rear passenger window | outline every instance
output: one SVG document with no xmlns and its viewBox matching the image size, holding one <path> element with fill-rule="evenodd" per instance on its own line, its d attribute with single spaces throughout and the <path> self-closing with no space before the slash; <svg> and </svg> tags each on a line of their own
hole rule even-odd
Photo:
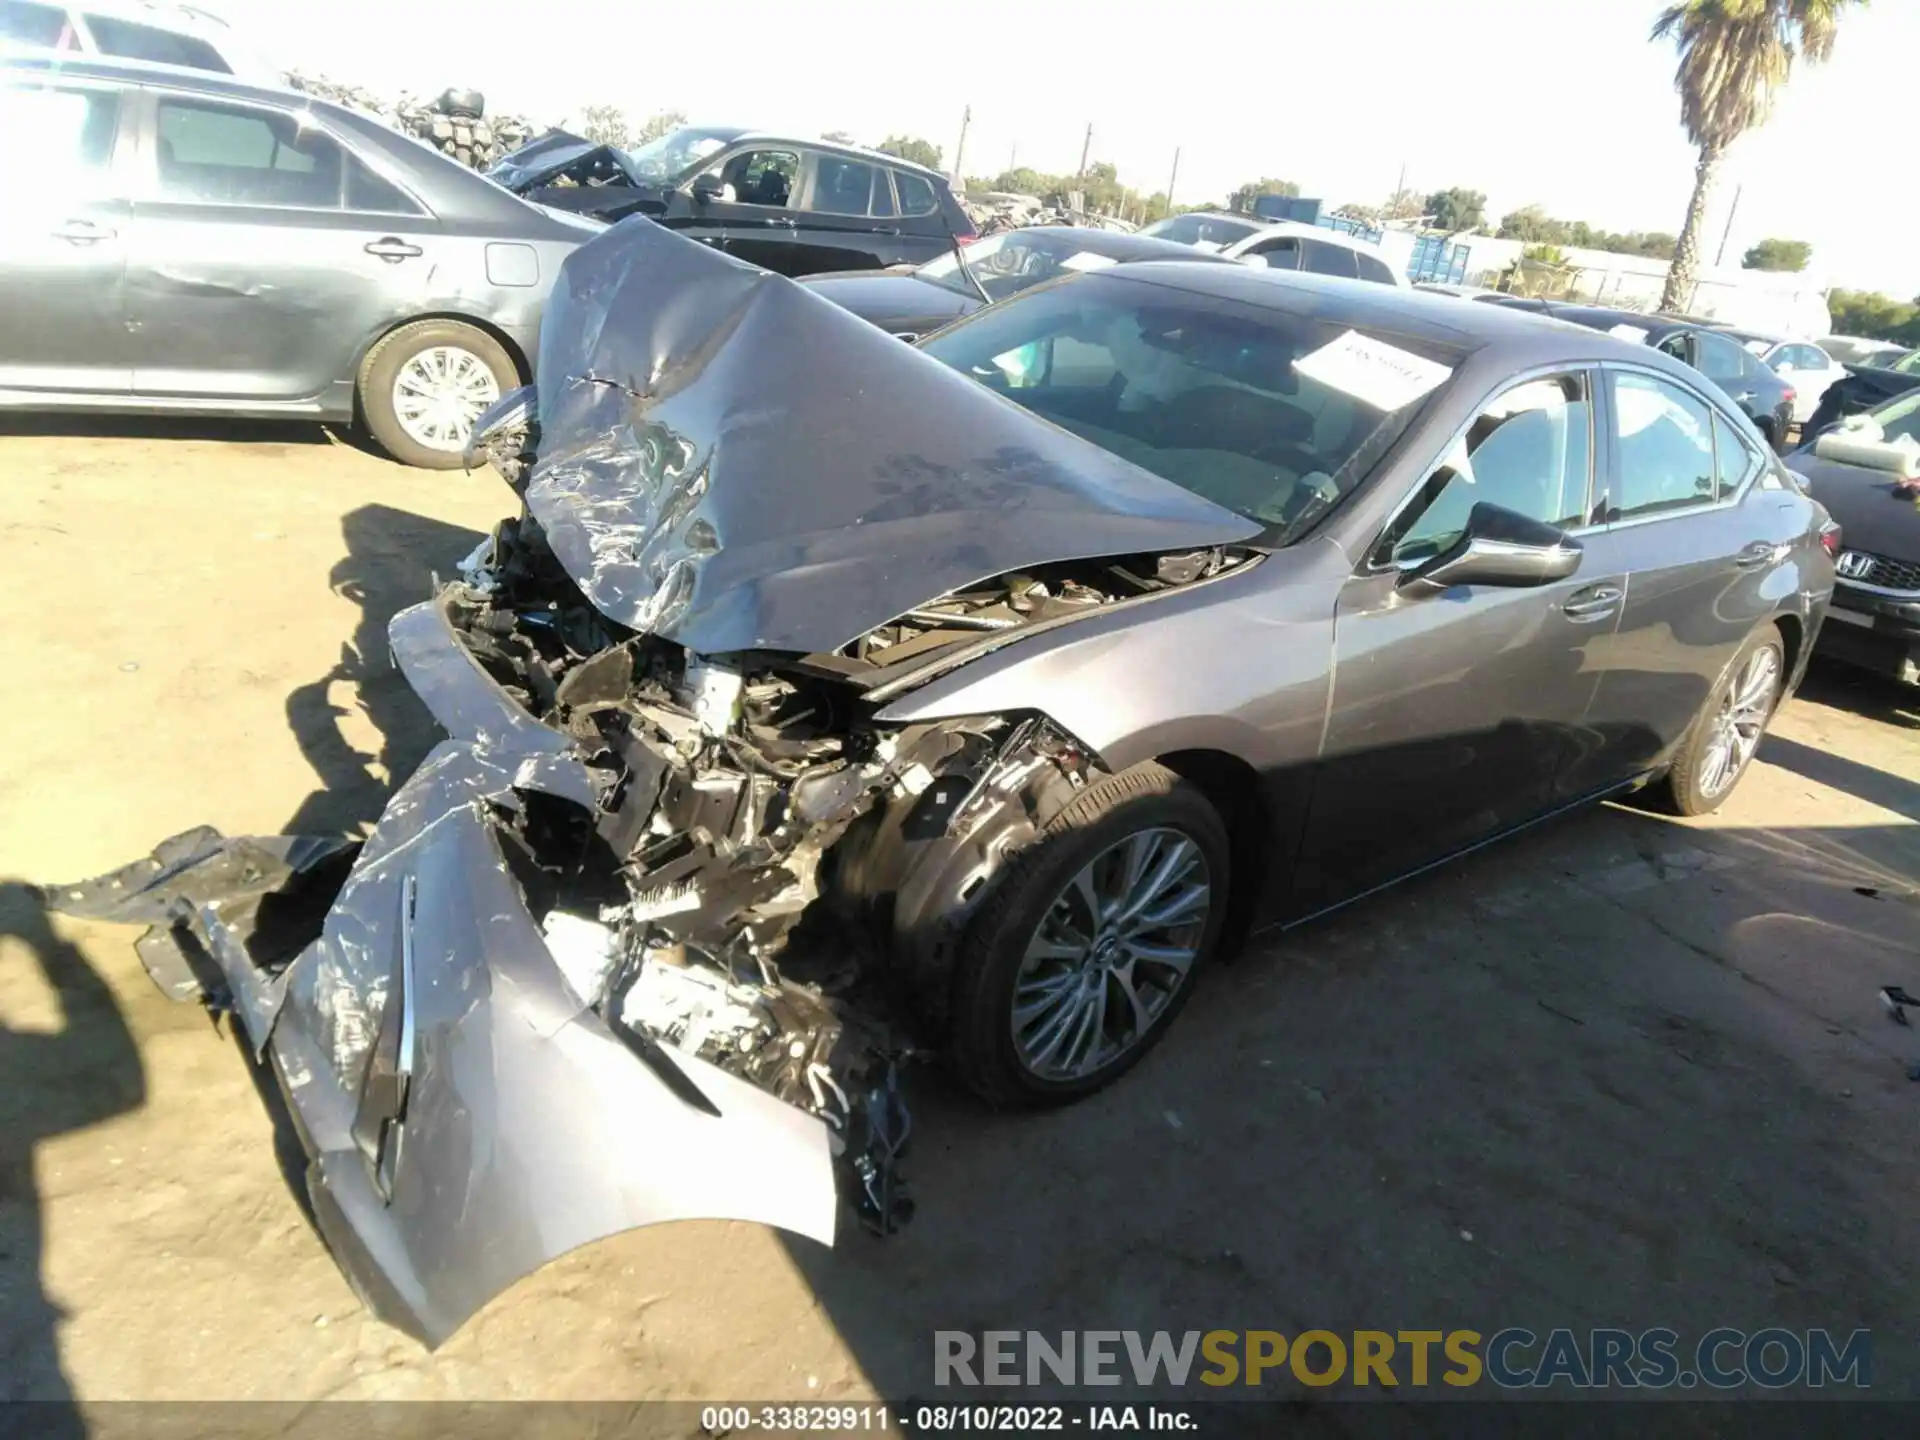
<svg viewBox="0 0 1920 1440">
<path fill-rule="evenodd" d="M 410 196 L 373 170 L 350 152 L 347 157 L 346 190 L 345 208 L 355 211 L 403 215 L 420 215 L 422 209 Z"/>
<path fill-rule="evenodd" d="M 1311 241 L 1302 244 L 1304 258 L 1302 268 L 1309 272 L 1344 278 L 1358 278 L 1354 252 L 1341 246 Z"/>
<path fill-rule="evenodd" d="M 1372 282 L 1391 285 L 1395 282 L 1393 273 L 1386 264 L 1372 257 L 1359 252 L 1354 252 L 1360 279 Z"/>
<path fill-rule="evenodd" d="M 1611 495 L 1606 519 L 1614 521 L 1695 506 L 1712 501 L 1718 492 L 1712 414 L 1704 403 L 1663 379 L 1635 373 L 1620 373 L 1612 377 L 1618 460 L 1617 494 Z"/>
<path fill-rule="evenodd" d="M 211 45 L 194 37 L 125 20 L 87 14 L 84 21 L 102 53 L 110 56 L 146 61 L 220 73 L 231 73 L 231 68 Z"/>
<path fill-rule="evenodd" d="M 77 38 L 62 9 L 25 0 L 0 0 L 0 38 L 36 47 L 71 50 L 79 48 Z"/>
<path fill-rule="evenodd" d="M 933 186 L 925 177 L 903 171 L 894 171 L 893 175 L 898 196 L 900 213 L 904 216 L 919 216 L 934 213 L 938 208 L 938 200 Z"/>
<path fill-rule="evenodd" d="M 331 209 L 340 209 L 346 156 L 336 141 L 316 128 L 300 126 L 293 116 L 207 102 L 162 99 L 157 110 L 157 160 L 162 197 L 179 201 Z"/>
<path fill-rule="evenodd" d="M 1757 370 L 1757 362 L 1740 346 L 1722 337 L 1702 332 L 1694 336 L 1697 368 L 1705 375 L 1716 382 L 1736 380 Z"/>
<path fill-rule="evenodd" d="M 1725 499 L 1737 492 L 1758 459 L 1757 454 L 1722 416 L 1715 414 L 1713 419 L 1716 465 L 1716 498 Z"/>
<path fill-rule="evenodd" d="M 0 86 L 0 135 L 32 137 L 32 145 L 0 145 L 0 188 L 15 194 L 15 186 L 41 191 L 106 168 L 111 155 L 118 122 L 119 100 L 115 92 L 77 89 Z"/>
<path fill-rule="evenodd" d="M 1434 471 L 1383 538 L 1380 560 L 1401 565 L 1416 564 L 1445 551 L 1460 540 L 1474 505 L 1485 502 L 1550 525 L 1573 527 L 1587 523 L 1591 472 L 1591 405 L 1585 374 L 1570 374 L 1522 383 L 1493 400 L 1473 421 L 1454 450 Z"/>
<path fill-rule="evenodd" d="M 809 209 L 817 213 L 847 216 L 865 216 L 869 214 L 875 167 L 867 163 L 837 156 L 822 155 L 817 158 L 815 182 Z"/>
<path fill-rule="evenodd" d="M 891 172 L 883 167 L 875 167 L 874 184 L 871 211 L 872 216 L 887 218 L 895 216 L 896 210 L 892 186 L 890 178 Z"/>
<path fill-rule="evenodd" d="M 1297 240 L 1289 237 L 1271 241 L 1249 250 L 1242 258 L 1252 261 L 1256 266 L 1263 265 L 1268 268 L 1283 270 L 1295 270 L 1300 267 L 1301 247 Z"/>
</svg>

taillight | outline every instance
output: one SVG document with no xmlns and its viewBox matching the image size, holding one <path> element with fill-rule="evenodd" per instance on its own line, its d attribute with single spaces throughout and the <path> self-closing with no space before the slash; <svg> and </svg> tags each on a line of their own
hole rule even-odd
<svg viewBox="0 0 1920 1440">
<path fill-rule="evenodd" d="M 1784 389 L 1783 398 L 1783 403 L 1792 404 L 1797 398 L 1797 393 L 1791 386 Z"/>
<path fill-rule="evenodd" d="M 964 233 L 956 233 L 954 237 L 961 246 L 969 245 L 981 238 L 978 232 L 970 230 Z"/>
<path fill-rule="evenodd" d="M 1822 526 L 1819 537 L 1822 547 L 1830 557 L 1837 558 L 1842 548 L 1842 530 L 1839 524 L 1830 520 Z"/>
</svg>

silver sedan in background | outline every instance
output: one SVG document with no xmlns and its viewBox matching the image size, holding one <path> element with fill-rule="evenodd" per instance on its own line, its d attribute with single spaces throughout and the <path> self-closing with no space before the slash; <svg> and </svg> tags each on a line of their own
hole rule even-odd
<svg viewBox="0 0 1920 1440">
<path fill-rule="evenodd" d="M 601 226 L 530 204 L 376 119 L 318 99 L 215 75 L 117 62 L 17 59 L 0 64 L 0 112 L 9 141 L 0 152 L 0 292 L 0 407 L 362 421 L 382 447 L 405 464 L 436 468 L 457 467 L 475 416 L 531 376 L 544 304 L 564 258 Z"/>
</svg>

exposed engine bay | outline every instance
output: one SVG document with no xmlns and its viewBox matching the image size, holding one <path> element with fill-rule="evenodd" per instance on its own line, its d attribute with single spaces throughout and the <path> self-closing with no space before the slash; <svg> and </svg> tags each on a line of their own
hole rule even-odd
<svg viewBox="0 0 1920 1440">
<path fill-rule="evenodd" d="M 896 955 L 894 898 L 909 868 L 960 858 L 973 878 L 937 918 L 950 928 L 983 878 L 1087 781 L 1094 764 L 1076 742 L 1039 717 L 991 717 L 902 728 L 873 725 L 862 682 L 1017 629 L 1218 574 L 1239 559 L 1222 551 L 1057 565 L 992 581 L 917 608 L 827 656 L 689 656 L 674 642 L 626 631 L 593 608 L 547 548 L 536 520 L 505 520 L 438 597 L 450 625 L 482 668 L 528 713 L 565 734 L 596 780 L 597 812 L 530 791 L 495 816 L 509 864 L 569 985 L 647 1061 L 660 1044 L 715 1064 L 828 1123 L 863 1223 L 886 1234 L 912 1215 L 896 1166 L 910 1128 L 896 1073 L 941 1009 L 915 991 L 939 984 L 937 957 L 917 965 Z"/>
</svg>

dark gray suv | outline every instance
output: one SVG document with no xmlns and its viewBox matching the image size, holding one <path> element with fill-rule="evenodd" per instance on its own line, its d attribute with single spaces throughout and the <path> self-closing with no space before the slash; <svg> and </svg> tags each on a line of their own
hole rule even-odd
<svg viewBox="0 0 1920 1440">
<path fill-rule="evenodd" d="M 408 465 L 457 467 L 475 415 L 531 376 L 542 311 L 562 260 L 601 226 L 530 204 L 377 120 L 315 98 L 218 77 L 124 63 L 18 59 L 0 63 L 0 109 L 19 176 L 0 175 L 6 199 L 0 225 L 0 407 L 352 420 L 357 414 L 385 450 Z"/>
</svg>

